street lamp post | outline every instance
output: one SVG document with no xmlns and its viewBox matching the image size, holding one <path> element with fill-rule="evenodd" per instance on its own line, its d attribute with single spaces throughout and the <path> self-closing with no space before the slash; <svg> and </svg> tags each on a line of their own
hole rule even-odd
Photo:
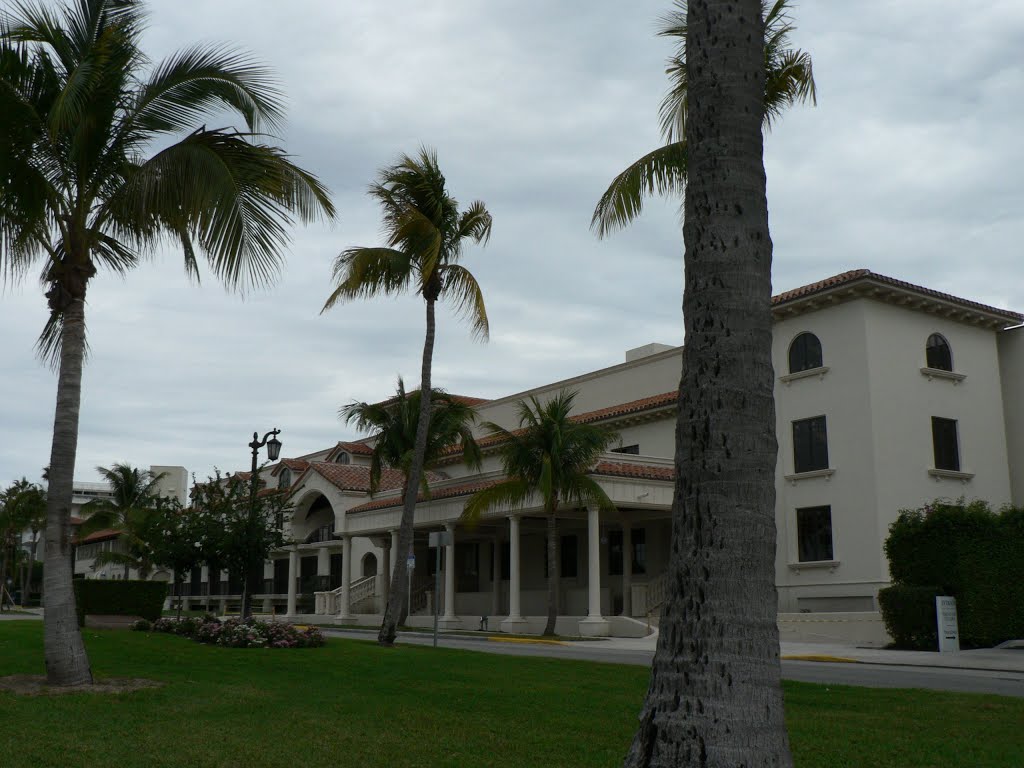
<svg viewBox="0 0 1024 768">
<path fill-rule="evenodd" d="M 260 441 L 258 432 L 254 432 L 252 442 L 248 444 L 252 452 L 250 487 L 249 522 L 250 530 L 254 524 L 256 512 L 256 499 L 258 488 L 258 478 L 257 474 L 259 449 L 266 445 L 269 461 L 276 461 L 279 457 L 282 444 L 276 437 L 281 431 L 276 428 L 265 434 Z M 253 564 L 249 563 L 243 576 L 243 592 L 240 612 L 243 619 L 250 616 L 251 588 L 254 580 L 253 575 L 254 568 Z"/>
</svg>

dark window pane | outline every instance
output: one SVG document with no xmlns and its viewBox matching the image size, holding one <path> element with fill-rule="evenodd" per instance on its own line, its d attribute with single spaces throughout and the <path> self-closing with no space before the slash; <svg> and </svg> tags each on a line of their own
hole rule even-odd
<svg viewBox="0 0 1024 768">
<path fill-rule="evenodd" d="M 647 573 L 646 562 L 646 544 L 645 529 L 641 528 L 632 528 L 632 546 L 633 552 L 632 573 L 642 575 Z"/>
<path fill-rule="evenodd" d="M 631 444 L 633 445 L 620 446 L 620 447 L 611 449 L 611 452 L 626 454 L 639 455 L 639 444 Z"/>
<path fill-rule="evenodd" d="M 273 569 L 274 573 L 273 580 L 273 590 L 275 594 L 284 594 L 288 592 L 288 577 L 289 563 L 287 557 L 273 560 Z"/>
<path fill-rule="evenodd" d="M 826 422 L 825 415 L 793 422 L 794 464 L 794 471 L 798 473 L 825 469 L 829 468 Z"/>
<path fill-rule="evenodd" d="M 621 529 L 613 529 L 608 532 L 608 561 L 609 575 L 622 575 L 623 571 L 623 537 Z"/>
<path fill-rule="evenodd" d="M 510 580 L 510 566 L 511 562 L 510 549 L 510 541 L 503 541 L 501 549 L 501 579 L 506 580 Z"/>
<path fill-rule="evenodd" d="M 938 334 L 933 334 L 928 337 L 926 344 L 926 353 L 927 367 L 940 370 L 953 371 L 951 349 L 945 338 Z"/>
<path fill-rule="evenodd" d="M 823 363 L 822 348 L 819 340 L 814 334 L 805 332 L 798 335 L 790 345 L 789 354 L 789 372 L 794 373 L 815 368 L 822 367 Z"/>
<path fill-rule="evenodd" d="M 561 536 L 560 564 L 560 574 L 562 578 L 576 578 L 578 571 L 578 539 L 576 535 Z"/>
<path fill-rule="evenodd" d="M 329 581 L 330 589 L 337 589 L 342 585 L 343 571 L 343 554 L 339 553 L 332 553 L 330 556 L 330 574 Z"/>
<path fill-rule="evenodd" d="M 936 417 L 932 417 L 932 430 L 935 468 L 954 471 L 960 471 L 960 463 L 956 420 Z"/>
<path fill-rule="evenodd" d="M 834 559 L 831 522 L 831 510 L 829 506 L 797 509 L 797 525 L 799 556 L 799 562 L 829 561 Z"/>
</svg>

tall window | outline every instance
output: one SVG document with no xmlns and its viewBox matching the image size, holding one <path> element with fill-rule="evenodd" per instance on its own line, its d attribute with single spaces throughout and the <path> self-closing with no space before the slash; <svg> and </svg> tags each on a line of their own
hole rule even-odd
<svg viewBox="0 0 1024 768">
<path fill-rule="evenodd" d="M 821 367 L 823 366 L 823 360 L 821 344 L 817 336 L 808 332 L 804 332 L 795 337 L 789 348 L 789 373 L 795 373 Z"/>
<path fill-rule="evenodd" d="M 960 462 L 958 438 L 957 420 L 932 416 L 932 428 L 934 459 L 934 465 L 936 469 L 955 471 L 960 471 Z"/>
<path fill-rule="evenodd" d="M 794 470 L 797 473 L 826 469 L 829 467 L 826 423 L 826 416 L 819 416 L 793 422 Z"/>
<path fill-rule="evenodd" d="M 834 559 L 831 518 L 831 510 L 830 505 L 797 509 L 798 558 L 800 562 L 830 561 Z"/>
<path fill-rule="evenodd" d="M 342 452 L 335 458 L 335 463 L 343 465 L 348 465 L 351 461 L 349 453 Z"/>
<path fill-rule="evenodd" d="M 292 480 L 292 474 L 289 468 L 285 467 L 281 472 L 279 476 L 278 487 L 280 489 L 285 489 L 291 486 Z"/>
<path fill-rule="evenodd" d="M 926 344 L 926 363 L 928 368 L 949 371 L 953 371 L 953 367 L 951 349 L 947 340 L 939 334 L 931 334 L 928 338 Z"/>
<path fill-rule="evenodd" d="M 560 565 L 560 578 L 576 578 L 578 574 L 578 558 L 579 554 L 578 537 L 574 534 L 560 536 L 560 543 L 559 557 Z M 545 537 L 544 550 L 544 579 L 548 578 L 547 543 Z"/>
<path fill-rule="evenodd" d="M 609 575 L 623 575 L 624 552 L 622 529 L 613 529 L 608 531 L 608 553 Z M 644 528 L 631 528 L 632 554 L 632 574 L 637 575 L 646 574 L 646 545 Z"/>
</svg>

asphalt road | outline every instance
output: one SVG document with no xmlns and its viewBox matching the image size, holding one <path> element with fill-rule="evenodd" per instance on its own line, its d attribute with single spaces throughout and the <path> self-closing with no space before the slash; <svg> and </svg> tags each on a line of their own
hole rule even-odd
<svg viewBox="0 0 1024 768">
<path fill-rule="evenodd" d="M 782 660 L 782 672 L 785 679 L 831 685 L 843 685 L 884 688 L 913 688 L 1024 697 L 1024 673 L 967 669 L 858 663 L 840 663 Z M 652 651 L 603 648 L 601 641 L 569 645 L 556 645 L 486 641 L 481 639 L 440 636 L 439 643 L 441 647 L 510 655 L 544 657 L 646 666 L 650 666 L 653 656 Z M 327 635 L 370 641 L 375 639 L 375 634 L 340 630 L 324 630 Z M 431 645 L 433 641 L 429 635 L 401 634 L 399 644 Z"/>
</svg>

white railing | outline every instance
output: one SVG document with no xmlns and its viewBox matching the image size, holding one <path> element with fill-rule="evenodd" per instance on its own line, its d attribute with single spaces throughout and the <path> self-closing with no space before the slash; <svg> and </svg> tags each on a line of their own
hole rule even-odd
<svg viewBox="0 0 1024 768">
<path fill-rule="evenodd" d="M 343 588 L 339 587 L 333 590 L 314 593 L 314 610 L 317 615 L 335 615 L 341 612 L 341 597 Z M 350 584 L 349 593 L 350 608 L 360 601 L 376 595 L 376 574 L 356 580 Z"/>
</svg>

